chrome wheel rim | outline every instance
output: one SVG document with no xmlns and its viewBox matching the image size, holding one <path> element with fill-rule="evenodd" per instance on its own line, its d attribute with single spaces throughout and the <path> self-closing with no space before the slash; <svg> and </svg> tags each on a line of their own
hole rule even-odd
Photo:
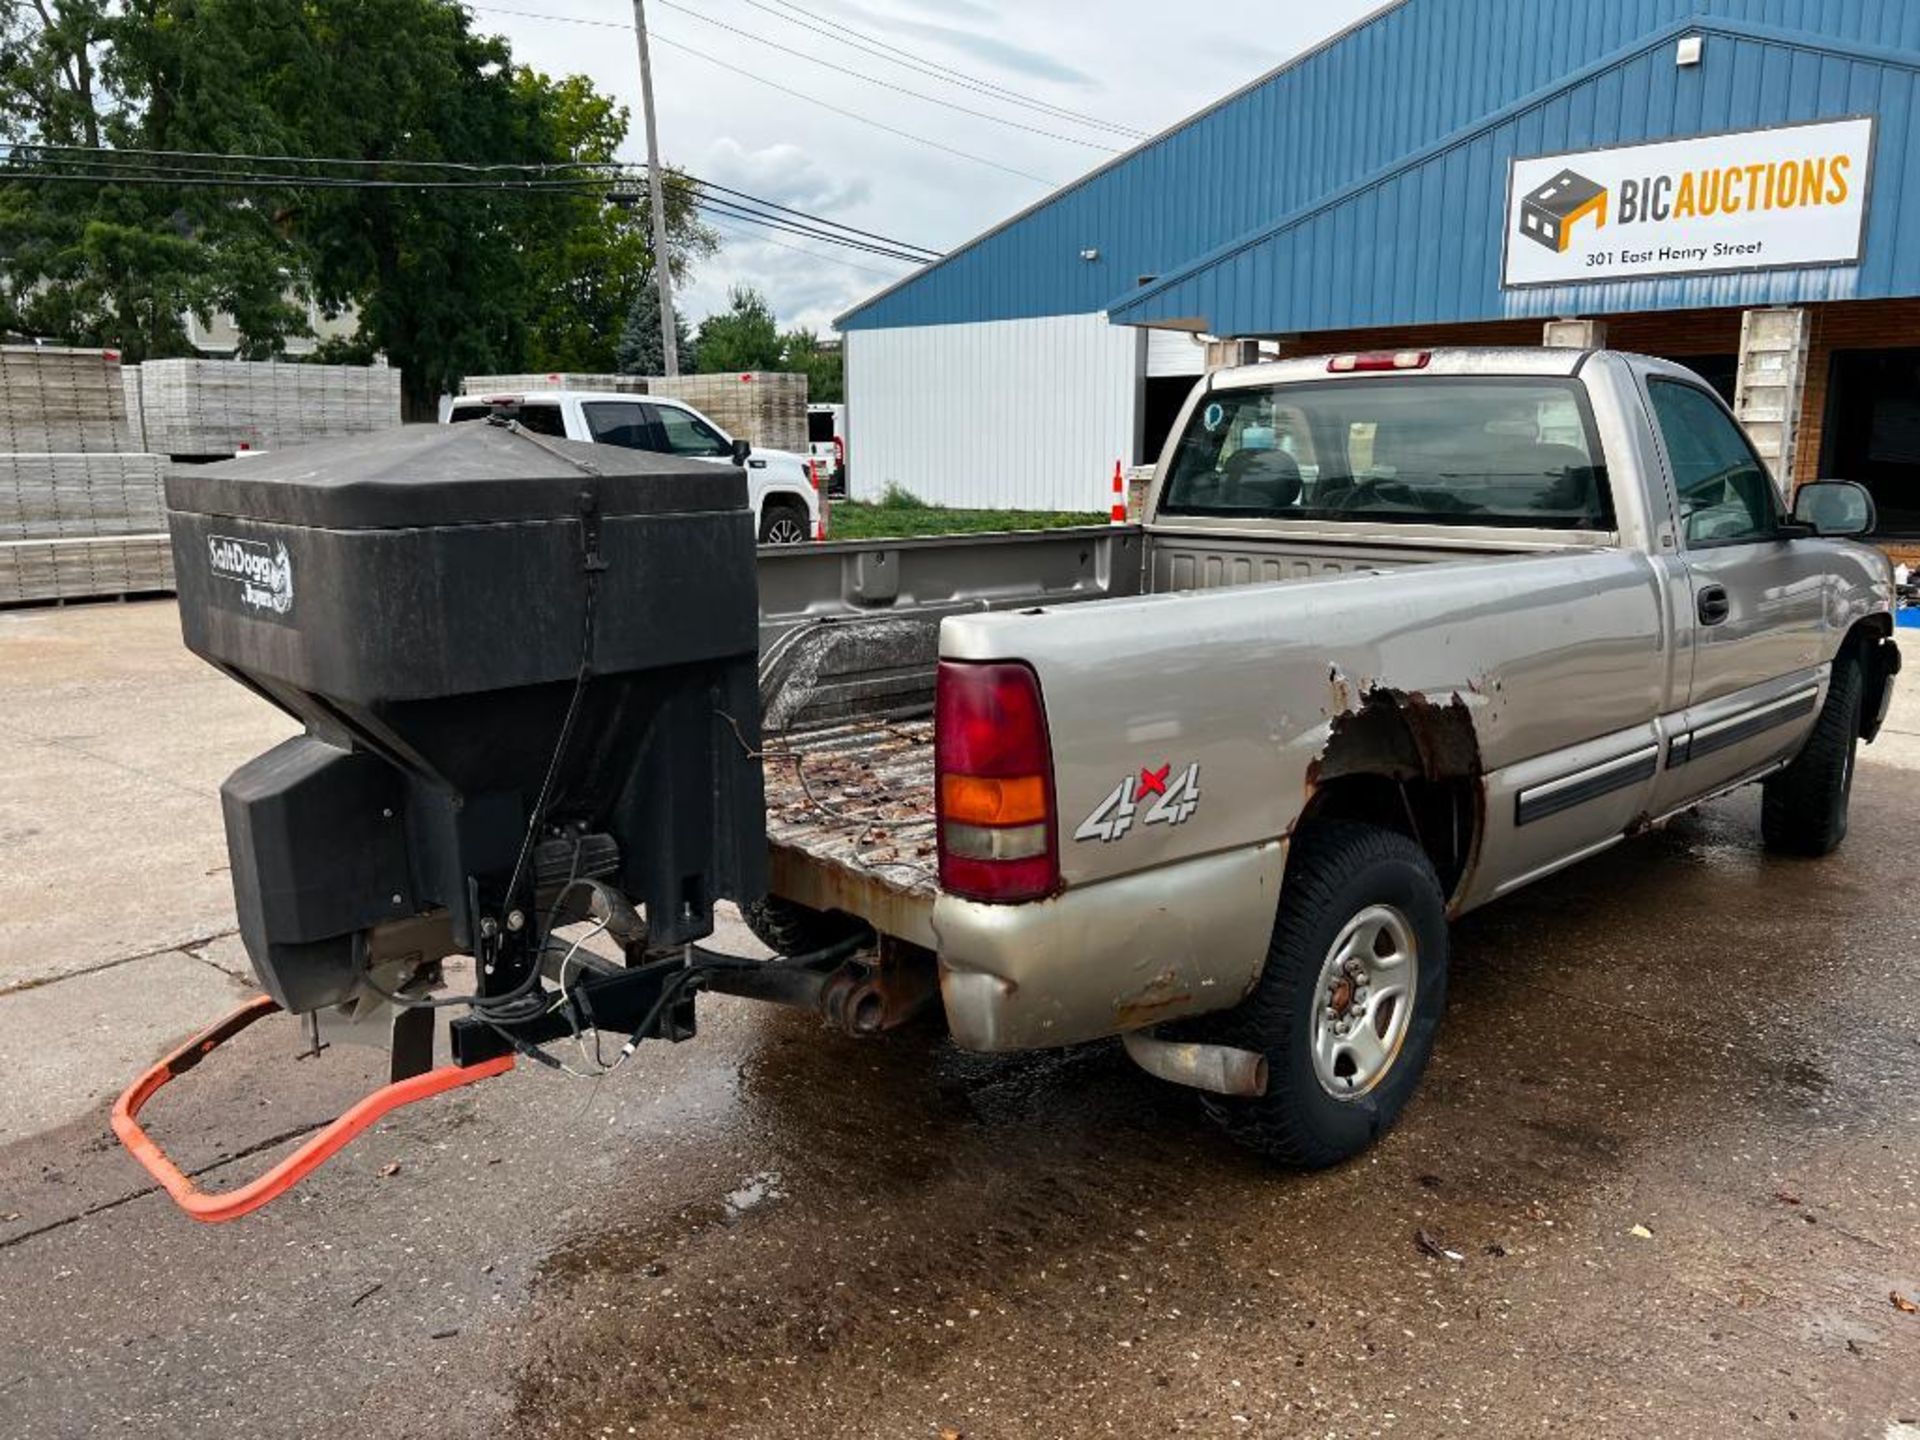
<svg viewBox="0 0 1920 1440">
<path fill-rule="evenodd" d="M 1343 1101 L 1358 1099 L 1375 1089 L 1396 1064 L 1412 1020 L 1418 981 L 1418 953 L 1413 928 L 1407 917 L 1394 906 L 1380 904 L 1364 908 L 1343 927 L 1323 962 L 1313 998 L 1312 1055 L 1316 1077 L 1326 1094 Z"/>
<path fill-rule="evenodd" d="M 764 544 L 796 544 L 804 542 L 807 537 L 805 529 L 798 521 L 788 517 L 780 517 L 768 522 Z"/>
</svg>

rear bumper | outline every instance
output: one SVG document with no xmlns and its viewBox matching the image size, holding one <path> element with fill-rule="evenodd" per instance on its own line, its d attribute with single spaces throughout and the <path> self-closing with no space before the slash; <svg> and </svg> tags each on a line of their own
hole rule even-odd
<svg viewBox="0 0 1920 1440">
<path fill-rule="evenodd" d="M 976 1051 L 1004 1051 L 1071 1044 L 1232 1006 L 1247 994 L 1260 975 L 1271 935 L 1285 859 L 1285 842 L 1273 841 L 1076 887 L 1045 901 L 1011 905 L 983 904 L 942 894 L 933 902 L 932 927 L 938 943 L 942 997 L 956 1043 Z"/>
</svg>

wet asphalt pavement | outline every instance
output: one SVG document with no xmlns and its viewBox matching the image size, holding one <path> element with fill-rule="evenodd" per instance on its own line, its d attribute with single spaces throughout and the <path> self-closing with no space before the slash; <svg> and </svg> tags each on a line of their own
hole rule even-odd
<svg viewBox="0 0 1920 1440">
<path fill-rule="evenodd" d="M 958 1053 L 931 1027 L 865 1043 L 836 1037 L 802 1016 L 709 996 L 696 1042 L 648 1048 L 612 1078 L 581 1083 L 535 1068 L 403 1111 L 279 1204 L 229 1226 L 195 1226 L 176 1211 L 108 1137 L 102 1105 L 0 1147 L 0 1435 L 595 1436 L 1565 1435 L 1920 1436 L 1920 1319 L 1893 1302 L 1920 1295 L 1920 905 L 1909 855 L 1920 773 L 1875 762 L 1867 751 L 1846 847 L 1826 862 L 1777 861 L 1759 851 L 1757 793 L 1741 794 L 1470 917 L 1456 929 L 1452 1002 L 1423 1092 L 1385 1143 L 1348 1167 L 1311 1176 L 1270 1171 L 1209 1131 L 1190 1096 L 1136 1072 L 1115 1045 L 1004 1059 Z M 290 1030 L 265 1024 L 151 1104 L 150 1124 L 188 1164 L 217 1164 L 206 1183 L 228 1184 L 274 1157 L 273 1140 L 325 1120 L 379 1079 L 379 1055 L 343 1046 L 299 1062 Z M 150 999 L 103 985 L 102 1014 Z"/>
</svg>

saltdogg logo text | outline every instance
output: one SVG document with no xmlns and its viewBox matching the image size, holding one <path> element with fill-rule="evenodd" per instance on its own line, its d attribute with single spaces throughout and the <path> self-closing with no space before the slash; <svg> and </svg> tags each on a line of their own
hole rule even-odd
<svg viewBox="0 0 1920 1440">
<path fill-rule="evenodd" d="M 241 586 L 241 599 L 247 606 L 285 615 L 291 608 L 294 596 L 291 562 L 284 544 L 276 543 L 271 549 L 263 542 L 214 535 L 208 537 L 210 571 L 217 577 L 236 582 Z"/>
</svg>

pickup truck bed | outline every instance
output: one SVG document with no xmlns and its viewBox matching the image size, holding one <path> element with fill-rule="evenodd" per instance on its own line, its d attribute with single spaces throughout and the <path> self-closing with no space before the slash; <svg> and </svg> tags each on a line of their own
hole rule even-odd
<svg viewBox="0 0 1920 1440">
<path fill-rule="evenodd" d="M 761 551 L 763 748 L 773 894 L 811 907 L 860 915 L 883 933 L 936 949 L 931 920 L 936 884 L 932 703 L 939 625 L 948 616 L 1125 597 L 1144 590 L 1197 590 L 1392 569 L 1489 555 L 1479 547 L 1344 544 L 1289 545 L 1224 538 L 1200 546 L 1163 544 L 1149 553 L 1138 526 L 827 544 Z"/>
<path fill-rule="evenodd" d="M 933 950 L 931 919 L 936 890 L 932 705 L 940 623 L 949 616 L 1057 605 L 1138 594 L 1144 581 L 1142 531 L 1131 525 L 761 549 L 760 555 L 761 641 L 760 682 L 772 893 L 807 906 L 859 915 L 884 933 Z"/>
</svg>

